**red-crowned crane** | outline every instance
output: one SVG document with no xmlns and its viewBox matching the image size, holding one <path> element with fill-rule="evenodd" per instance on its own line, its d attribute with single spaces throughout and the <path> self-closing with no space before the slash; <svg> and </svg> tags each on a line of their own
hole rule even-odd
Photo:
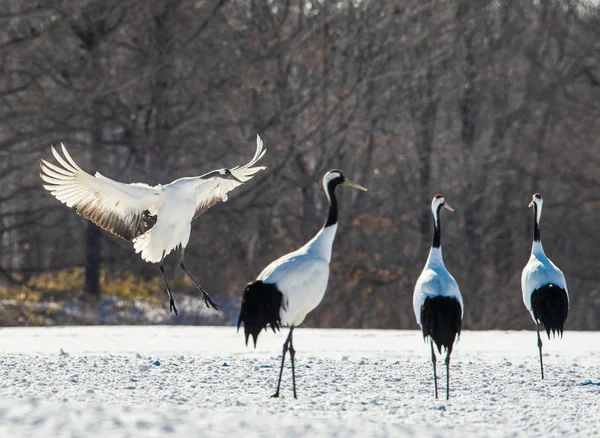
<svg viewBox="0 0 600 438">
<path fill-rule="evenodd" d="M 181 246 L 180 267 L 202 293 L 207 306 L 217 307 L 203 287 L 189 274 L 184 263 L 184 252 L 190 237 L 192 221 L 218 202 L 227 200 L 227 193 L 251 179 L 254 174 L 266 167 L 253 165 L 266 153 L 261 139 L 258 135 L 255 155 L 247 165 L 211 171 L 201 176 L 180 178 L 166 185 L 151 186 L 141 183 L 126 184 L 108 178 L 97 172 L 92 176 L 80 168 L 71 157 L 65 146 L 61 144 L 62 155 L 52 146 L 51 151 L 59 166 L 41 159 L 41 177 L 47 190 L 61 202 L 75 209 L 77 213 L 106 231 L 132 242 L 136 253 L 140 253 L 143 260 L 153 263 L 160 263 L 160 272 L 166 286 L 170 304 L 170 311 L 178 312 L 164 272 L 164 258 L 174 249 Z"/>
<path fill-rule="evenodd" d="M 549 340 L 551 331 L 554 337 L 557 333 L 562 338 L 565 323 L 569 308 L 569 296 L 565 278 L 561 270 L 545 255 L 540 236 L 540 223 L 543 201 L 541 194 L 535 193 L 528 207 L 534 207 L 534 230 L 533 243 L 529 260 L 522 272 L 521 283 L 524 303 L 531 315 L 536 325 L 541 373 L 541 378 L 544 379 L 544 372 L 542 354 L 542 341 L 540 335 L 540 324 L 543 324 Z"/>
<path fill-rule="evenodd" d="M 424 339 L 429 338 L 431 349 L 431 358 L 433 365 L 435 393 L 435 397 L 438 398 L 438 392 L 436 366 L 436 357 L 433 344 L 435 343 L 440 355 L 442 347 L 447 351 L 445 360 L 447 377 L 446 399 L 449 400 L 449 368 L 450 358 L 455 340 L 460 336 L 464 311 L 463 300 L 457 282 L 445 267 L 441 247 L 440 209 L 444 208 L 450 211 L 454 211 L 445 201 L 444 197 L 440 194 L 436 194 L 432 200 L 431 207 L 434 223 L 433 243 L 424 268 L 416 283 L 413 296 L 413 305 L 416 318 L 421 327 Z"/>
<path fill-rule="evenodd" d="M 340 185 L 345 185 L 366 191 L 364 187 L 345 178 L 341 171 L 334 169 L 324 175 L 323 184 L 329 203 L 329 211 L 325 224 L 317 234 L 301 248 L 274 261 L 263 270 L 255 281 L 247 285 L 243 295 L 238 324 L 238 330 L 243 322 L 246 344 L 252 334 L 255 348 L 259 333 L 269 325 L 274 332 L 284 326 L 290 326 L 289 333 L 284 343 L 279 377 L 276 391 L 273 397 L 279 397 L 281 381 L 286 353 L 290 352 L 292 371 L 293 395 L 297 399 L 295 377 L 295 350 L 293 346 L 293 329 L 302 323 L 309 312 L 316 308 L 324 297 L 329 278 L 333 244 L 338 224 L 338 209 L 335 189 Z"/>
</svg>

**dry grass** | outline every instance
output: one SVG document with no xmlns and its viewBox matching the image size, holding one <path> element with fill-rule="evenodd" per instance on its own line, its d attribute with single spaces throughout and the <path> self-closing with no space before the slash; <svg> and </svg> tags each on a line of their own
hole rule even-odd
<svg viewBox="0 0 600 438">
<path fill-rule="evenodd" d="M 27 282 L 17 287 L 0 286 L 0 299 L 34 303 L 51 302 L 68 299 L 85 299 L 84 284 L 84 268 L 73 268 L 63 270 L 38 274 L 29 278 Z M 103 296 L 117 298 L 123 300 L 144 300 L 158 303 L 164 294 L 164 283 L 160 277 L 156 277 L 149 280 L 140 279 L 131 274 L 107 275 L 106 271 L 102 271 L 100 283 Z"/>
<path fill-rule="evenodd" d="M 125 323 L 140 323 L 131 316 L 123 315 L 127 310 L 141 307 L 148 308 L 159 308 L 164 305 L 165 299 L 164 283 L 160 277 L 149 279 L 141 279 L 129 274 L 109 275 L 105 270 L 101 274 L 101 282 L 102 298 L 100 302 L 84 293 L 84 271 L 81 267 L 39 274 L 31 277 L 24 284 L 14 287 L 0 286 L 0 326 L 40 326 L 60 324 L 95 324 L 102 318 L 98 315 L 102 312 L 101 306 L 109 307 L 113 313 L 121 313 Z"/>
</svg>

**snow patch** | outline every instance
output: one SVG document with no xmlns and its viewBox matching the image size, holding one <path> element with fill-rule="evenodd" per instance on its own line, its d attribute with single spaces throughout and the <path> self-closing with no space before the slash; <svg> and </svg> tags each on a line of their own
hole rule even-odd
<svg viewBox="0 0 600 438">
<path fill-rule="evenodd" d="M 429 350 L 419 331 L 331 330 L 297 329 L 295 337 L 298 400 L 293 399 L 291 388 L 291 363 L 286 358 L 280 399 L 272 399 L 281 361 L 279 356 L 286 333 L 261 335 L 257 349 L 245 347 L 243 336 L 232 327 L 85 327 L 0 329 L 0 436 L 54 437 L 59 436 L 114 437 L 137 436 L 151 437 L 230 436 L 348 437 L 355 436 L 384 437 L 543 436 L 600 435 L 599 404 L 600 356 L 594 351 L 600 343 L 600 333 L 566 331 L 564 339 L 544 343 L 546 380 L 540 380 L 535 332 L 464 332 L 453 353 L 451 367 L 451 400 L 435 399 Z M 445 366 L 438 367 L 440 393 L 445 395 Z"/>
</svg>

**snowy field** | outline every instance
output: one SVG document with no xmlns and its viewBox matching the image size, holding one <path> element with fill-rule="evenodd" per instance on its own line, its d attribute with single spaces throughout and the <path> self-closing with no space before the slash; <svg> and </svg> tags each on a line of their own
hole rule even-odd
<svg viewBox="0 0 600 438">
<path fill-rule="evenodd" d="M 563 340 L 545 341 L 545 381 L 540 381 L 535 332 L 464 332 L 453 354 L 450 401 L 434 398 L 429 350 L 417 331 L 332 330 L 296 329 L 294 339 L 297 355 L 298 401 L 291 394 L 291 368 L 285 368 L 281 399 L 273 399 L 285 333 L 260 335 L 258 348 L 245 347 L 242 334 L 231 327 L 111 327 L 5 328 L 0 331 L 0 437 L 238 437 L 359 436 L 363 437 L 434 436 L 600 436 L 600 333 L 566 331 Z M 445 394 L 445 371 L 441 365 L 440 394 Z"/>
</svg>

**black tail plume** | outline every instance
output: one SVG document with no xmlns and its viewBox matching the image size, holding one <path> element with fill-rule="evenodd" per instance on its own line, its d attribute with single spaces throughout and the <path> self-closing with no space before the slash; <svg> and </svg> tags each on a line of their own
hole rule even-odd
<svg viewBox="0 0 600 438">
<path fill-rule="evenodd" d="M 543 324 L 549 339 L 551 331 L 554 337 L 558 334 L 562 338 L 564 328 L 564 324 L 566 320 L 568 312 L 569 304 L 567 292 L 563 289 L 553 284 L 547 284 L 533 291 L 531 298 L 531 302 L 534 318 Z"/>
<path fill-rule="evenodd" d="M 448 352 L 452 351 L 453 345 L 456 337 L 460 335 L 462 324 L 462 311 L 459 301 L 452 297 L 437 296 L 425 300 L 421 309 L 421 323 L 423 336 L 432 338 L 436 345 L 440 354 L 443 346 Z"/>
<path fill-rule="evenodd" d="M 282 301 L 283 295 L 274 284 L 266 284 L 261 281 L 257 281 L 247 285 L 243 295 L 240 313 L 237 326 L 238 331 L 243 321 L 245 334 L 246 346 L 248 343 L 249 336 L 252 335 L 255 348 L 259 333 L 269 325 L 274 332 L 281 328 L 280 310 L 282 306 Z"/>
</svg>

